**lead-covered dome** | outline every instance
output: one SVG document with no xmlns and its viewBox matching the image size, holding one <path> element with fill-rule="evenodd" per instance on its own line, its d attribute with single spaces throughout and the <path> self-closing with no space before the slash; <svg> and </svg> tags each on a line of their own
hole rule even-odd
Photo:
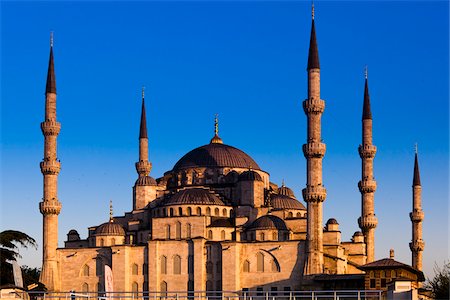
<svg viewBox="0 0 450 300">
<path fill-rule="evenodd" d="M 271 229 L 284 230 L 288 230 L 284 221 L 280 218 L 273 215 L 265 215 L 261 217 L 260 217 L 253 222 L 248 228 L 248 229 L 252 230 Z"/>
<path fill-rule="evenodd" d="M 302 203 L 295 199 L 285 195 L 279 194 L 271 194 L 270 199 L 271 206 L 275 209 L 289 209 L 304 210 L 306 209 L 304 205 Z"/>
<path fill-rule="evenodd" d="M 188 204 L 209 205 L 225 205 L 223 201 L 216 195 L 211 191 L 206 189 L 200 188 L 191 188 L 189 189 L 182 190 L 176 193 L 166 200 L 164 201 L 163 205 L 181 205 Z"/>
<path fill-rule="evenodd" d="M 248 168 L 260 170 L 260 168 L 256 162 L 248 155 L 242 151 L 234 147 L 225 144 L 217 143 L 212 143 L 197 148 L 189 152 L 180 159 L 174 166 L 173 171 L 178 171 L 183 169 L 200 167 L 211 168 L 223 167 L 242 168 Z"/>
<path fill-rule="evenodd" d="M 100 236 L 123 236 L 125 235 L 125 231 L 123 227 L 119 224 L 112 221 L 103 224 L 98 227 L 95 231 L 95 235 Z"/>
</svg>

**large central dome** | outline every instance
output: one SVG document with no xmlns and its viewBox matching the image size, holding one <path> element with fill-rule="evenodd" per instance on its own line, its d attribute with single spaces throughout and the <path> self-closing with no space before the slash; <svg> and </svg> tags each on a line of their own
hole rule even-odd
<svg viewBox="0 0 450 300">
<path fill-rule="evenodd" d="M 234 147 L 220 143 L 211 142 L 212 143 L 199 147 L 189 152 L 180 159 L 174 166 L 173 171 L 178 171 L 183 169 L 199 167 L 213 168 L 220 167 L 245 168 L 250 168 L 260 170 L 260 168 L 256 162 L 248 155 L 242 151 Z"/>
</svg>

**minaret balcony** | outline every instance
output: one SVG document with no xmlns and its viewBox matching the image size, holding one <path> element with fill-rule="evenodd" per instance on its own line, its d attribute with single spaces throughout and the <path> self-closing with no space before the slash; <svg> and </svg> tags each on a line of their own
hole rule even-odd
<svg viewBox="0 0 450 300">
<path fill-rule="evenodd" d="M 376 191 L 377 185 L 375 180 L 366 179 L 358 182 L 358 187 L 360 192 L 363 193 L 372 193 Z"/>
<path fill-rule="evenodd" d="M 364 230 L 372 229 L 377 227 L 378 221 L 376 216 L 374 215 L 368 215 L 370 216 L 359 217 L 358 220 L 359 227 Z"/>
<path fill-rule="evenodd" d="M 425 246 L 425 244 L 422 239 L 420 239 L 409 243 L 410 249 L 412 252 L 416 252 L 423 251 Z"/>
<path fill-rule="evenodd" d="M 312 99 L 308 99 L 304 100 L 303 105 L 303 107 L 305 114 L 322 114 L 325 108 L 325 102 L 324 100 L 311 98 Z"/>
<path fill-rule="evenodd" d="M 375 155 L 377 150 L 377 147 L 371 144 L 363 144 L 365 145 L 361 145 L 358 147 L 358 151 L 361 158 L 374 158 Z"/>
<path fill-rule="evenodd" d="M 326 189 L 322 186 L 307 186 L 306 188 L 302 190 L 303 197 L 306 203 L 307 202 L 323 202 L 326 198 Z"/>
<path fill-rule="evenodd" d="M 41 173 L 44 175 L 58 175 L 60 171 L 61 167 L 61 163 L 59 161 L 55 160 L 45 160 L 40 163 Z"/>
<path fill-rule="evenodd" d="M 41 123 L 41 129 L 44 136 L 48 136 L 57 135 L 59 134 L 61 128 L 61 124 L 59 122 L 50 120 L 48 120 L 46 121 Z"/>
<path fill-rule="evenodd" d="M 423 221 L 424 217 L 424 212 L 421 210 L 414 210 L 414 211 L 410 213 L 410 218 L 412 222 L 419 222 Z"/>
<path fill-rule="evenodd" d="M 317 158 L 321 158 L 325 155 L 326 149 L 326 145 L 323 143 L 313 142 L 309 142 L 311 143 L 304 144 L 303 147 L 303 152 L 305 157 L 308 158 L 313 158 L 311 157 Z"/>
<path fill-rule="evenodd" d="M 61 211 L 62 205 L 57 199 L 47 200 L 43 199 L 43 201 L 39 203 L 40 212 L 44 215 L 59 215 L 60 211 Z"/>
<path fill-rule="evenodd" d="M 139 161 L 138 163 L 137 161 L 135 165 L 137 173 L 146 176 L 150 173 L 152 166 L 152 164 L 148 161 Z"/>
</svg>

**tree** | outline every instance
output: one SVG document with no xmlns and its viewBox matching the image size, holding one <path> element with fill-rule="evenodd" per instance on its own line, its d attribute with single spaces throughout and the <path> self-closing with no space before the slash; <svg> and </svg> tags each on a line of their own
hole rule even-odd
<svg viewBox="0 0 450 300">
<path fill-rule="evenodd" d="M 434 299 L 449 299 L 449 290 L 450 268 L 450 262 L 446 262 L 441 270 L 437 264 L 435 264 L 434 269 L 435 276 L 432 280 L 428 279 L 425 288 L 431 289 Z"/>
<path fill-rule="evenodd" d="M 28 248 L 28 246 L 32 246 L 33 248 L 37 249 L 37 244 L 35 240 L 31 237 L 24 233 L 19 231 L 9 230 L 4 231 L 0 232 L 0 270 L 1 276 L 0 283 L 3 284 L 9 283 L 13 283 L 12 274 L 12 268 L 11 264 L 7 263 L 7 260 L 13 261 L 21 257 L 18 251 L 18 245 L 25 248 Z"/>
<path fill-rule="evenodd" d="M 21 266 L 23 278 L 23 282 L 25 287 L 31 284 L 40 282 L 39 281 L 40 273 L 41 272 L 40 268 L 32 268 L 25 265 L 23 266 Z"/>
</svg>

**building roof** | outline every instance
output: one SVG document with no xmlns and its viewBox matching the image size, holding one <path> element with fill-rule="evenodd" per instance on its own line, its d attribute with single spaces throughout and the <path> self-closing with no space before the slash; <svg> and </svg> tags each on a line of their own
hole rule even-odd
<svg viewBox="0 0 450 300">
<path fill-rule="evenodd" d="M 210 168 L 225 167 L 246 168 L 250 168 L 260 170 L 260 168 L 256 162 L 248 155 L 242 151 L 234 147 L 224 144 L 216 143 L 212 143 L 197 148 L 189 152 L 180 159 L 174 166 L 173 171 L 176 171 L 188 168 L 203 167 Z"/>
<path fill-rule="evenodd" d="M 99 226 L 95 231 L 95 235 L 100 236 L 123 236 L 125 235 L 125 231 L 123 227 L 119 224 L 112 221 L 106 223 L 104 223 Z"/>
<path fill-rule="evenodd" d="M 256 172 L 251 170 L 247 170 L 249 171 L 245 171 L 239 175 L 238 180 L 241 181 L 263 181 L 261 176 Z"/>
<path fill-rule="evenodd" d="M 149 176 L 139 176 L 135 183 L 135 186 L 156 186 L 157 184 L 156 180 L 153 177 Z"/>
<path fill-rule="evenodd" d="M 208 205 L 226 205 L 213 191 L 207 189 L 201 188 L 191 188 L 182 190 L 174 194 L 164 201 L 161 205 L 183 205 L 187 204 Z"/>
<path fill-rule="evenodd" d="M 284 182 L 281 187 L 278 188 L 278 194 L 288 196 L 288 197 L 296 199 L 294 192 L 288 187 L 287 188 L 284 184 Z"/>
<path fill-rule="evenodd" d="M 318 50 L 317 42 L 316 38 L 315 25 L 314 19 L 313 18 L 312 23 L 310 41 L 307 70 L 314 69 L 320 69 L 319 57 Z"/>
<path fill-rule="evenodd" d="M 280 218 L 273 215 L 265 215 L 261 217 L 260 217 L 250 224 L 247 229 L 253 230 L 268 229 L 284 230 L 288 230 L 284 221 Z"/>
<path fill-rule="evenodd" d="M 363 270 L 380 269 L 389 269 L 402 268 L 408 270 L 413 273 L 417 274 L 420 281 L 424 281 L 425 280 L 423 272 L 414 268 L 413 267 L 390 258 L 383 258 L 385 259 L 378 260 L 364 265 L 359 267 Z"/>
<path fill-rule="evenodd" d="M 227 218 L 214 218 L 211 223 L 208 227 L 234 227 L 234 225 L 231 219 Z"/>
<path fill-rule="evenodd" d="M 271 194 L 270 199 L 271 206 L 275 209 L 293 209 L 304 210 L 306 209 L 304 205 L 302 203 L 295 199 L 286 195 L 278 194 Z"/>
</svg>

